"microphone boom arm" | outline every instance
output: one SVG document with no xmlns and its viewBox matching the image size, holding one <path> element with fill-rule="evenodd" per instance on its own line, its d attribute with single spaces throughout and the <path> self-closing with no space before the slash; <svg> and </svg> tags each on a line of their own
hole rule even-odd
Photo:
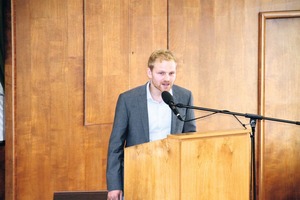
<svg viewBox="0 0 300 200">
<path fill-rule="evenodd" d="M 265 117 L 261 115 L 245 113 L 232 112 L 227 110 L 221 110 L 208 108 L 193 106 L 188 105 L 184 105 L 180 103 L 174 105 L 179 108 L 185 108 L 199 110 L 212 112 L 217 113 L 219 113 L 231 115 L 241 116 L 255 120 L 265 120 L 281 122 L 286 123 L 300 125 L 300 121 L 294 121 L 282 119 L 267 117 Z"/>
</svg>

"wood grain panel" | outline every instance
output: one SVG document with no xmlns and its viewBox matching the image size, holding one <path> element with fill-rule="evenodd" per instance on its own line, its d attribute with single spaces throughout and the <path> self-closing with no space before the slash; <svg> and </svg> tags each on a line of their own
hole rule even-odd
<svg viewBox="0 0 300 200">
<path fill-rule="evenodd" d="M 156 49 L 167 48 L 167 41 L 168 37 L 167 32 L 167 0 L 137 0 L 131 1 L 130 24 L 130 62 L 129 83 L 129 87 L 132 88 L 142 84 L 145 84 L 148 79 L 146 74 L 147 66 L 148 59 L 151 53 Z"/>
<path fill-rule="evenodd" d="M 180 144 L 174 140 L 170 140 L 164 139 L 165 140 L 155 141 L 149 143 L 126 148 L 125 151 L 124 165 L 125 167 L 124 171 L 125 191 L 125 198 L 135 200 L 142 199 L 146 200 L 155 199 L 172 199 L 176 200 L 180 199 L 180 173 L 181 166 L 177 159 L 181 156 L 180 148 Z"/>
<path fill-rule="evenodd" d="M 53 199 L 53 191 L 86 190 L 104 190 L 106 186 L 104 178 L 107 148 L 110 126 L 96 127 L 88 129 L 83 126 L 84 75 L 83 70 L 83 0 L 58 1 L 44 2 L 32 0 L 25 3 L 16 2 L 14 10 L 16 17 L 15 37 L 16 63 L 7 71 L 11 72 L 12 79 L 7 79 L 11 85 L 13 99 L 8 103 L 12 106 L 13 115 L 7 115 L 15 122 L 8 128 L 11 132 L 8 137 L 8 156 L 13 161 L 7 163 L 10 175 L 7 186 L 13 185 L 6 192 L 8 199 Z M 91 176 L 92 172 L 95 177 Z"/>
<path fill-rule="evenodd" d="M 85 1 L 84 14 L 85 19 L 84 28 L 85 32 L 84 36 L 85 48 L 85 118 L 85 125 L 108 123 L 112 123 L 116 98 L 120 93 L 128 88 L 129 58 L 128 59 L 129 39 L 129 1 L 120 1 L 116 0 L 112 1 L 104 0 L 100 1 L 96 0 Z"/>
<path fill-rule="evenodd" d="M 241 199 L 248 200 L 250 191 L 249 187 L 250 179 L 250 139 L 249 132 L 246 134 L 241 131 L 224 132 L 219 132 L 220 135 L 207 134 L 208 136 L 197 142 L 190 142 L 188 141 L 182 144 L 182 149 L 185 149 L 186 155 L 181 158 L 183 162 L 182 169 L 182 191 L 186 191 L 186 193 L 181 195 L 182 199 L 196 199 L 195 197 L 200 200 L 215 199 L 226 199 L 237 200 Z"/>
<path fill-rule="evenodd" d="M 153 50 L 159 48 L 166 48 L 167 34 L 167 1 L 163 1 L 157 0 L 137 1 L 102 0 L 104 1 L 92 0 L 90 1 L 85 1 L 85 125 L 103 124 L 112 123 L 116 101 L 119 94 L 124 91 L 139 85 L 144 84 L 147 80 L 146 72 L 148 57 Z"/>
<path fill-rule="evenodd" d="M 257 6 L 255 1 L 207 1 L 191 0 L 189 1 L 179 0 L 170 1 L 170 49 L 175 51 L 180 58 L 180 62 L 178 70 L 177 83 L 186 87 L 193 91 L 195 101 L 195 105 L 217 109 L 224 109 L 232 111 L 241 112 L 256 113 L 256 105 L 257 91 L 254 86 L 257 84 L 257 70 L 255 66 L 257 66 L 256 54 L 257 50 L 257 16 L 256 12 Z M 198 131 L 238 128 L 242 127 L 234 117 L 226 115 L 215 115 L 201 120 L 197 121 Z M 203 116 L 209 113 L 196 111 L 196 116 Z M 243 123 L 248 124 L 248 119 L 240 118 Z"/>
<path fill-rule="evenodd" d="M 260 93 L 259 110 L 260 114 L 267 116 L 295 121 L 299 121 L 300 117 L 300 70 L 299 72 L 300 59 L 298 53 L 300 50 L 300 30 L 300 11 L 287 11 L 285 12 L 268 12 L 260 14 L 260 43 L 259 72 L 260 82 L 259 89 Z M 259 199 L 296 199 L 299 197 L 300 177 L 298 170 L 300 166 L 299 156 L 300 146 L 300 127 L 295 125 L 278 123 L 266 121 L 261 123 L 259 134 L 260 147 L 259 172 L 259 178 L 258 182 L 259 188 Z"/>
<path fill-rule="evenodd" d="M 85 5 L 82 0 L 72 1 L 43 1 L 33 0 L 23 3 L 16 0 L 14 9 L 15 17 L 15 38 L 16 61 L 7 72 L 13 78 L 7 78 L 12 99 L 9 103 L 12 112 L 7 117 L 13 121 L 9 125 L 7 160 L 8 172 L 8 184 L 9 188 L 6 192 L 9 199 L 51 199 L 54 191 L 99 190 L 107 189 L 105 177 L 107 148 L 113 114 L 113 110 L 108 106 L 114 106 L 118 94 L 122 91 L 129 88 L 130 77 L 140 84 L 145 83 L 147 60 L 143 60 L 145 66 L 138 66 L 145 71 L 142 77 L 138 70 L 130 75 L 129 69 L 137 69 L 136 63 L 143 59 L 142 54 L 149 56 L 153 46 L 163 47 L 166 43 L 166 19 L 166 2 L 159 1 L 142 4 L 138 2 L 132 2 L 129 8 L 126 1 L 89 2 Z M 100 85 L 106 100 L 101 106 L 108 108 L 101 113 L 97 108 L 93 107 L 93 113 L 99 113 L 109 119 L 96 126 L 84 126 L 84 100 L 85 88 L 84 57 L 89 64 L 91 58 L 96 67 L 85 72 L 97 78 L 92 80 L 93 100 L 98 102 L 94 95 L 98 92 L 93 89 Z M 137 57 L 133 64 L 129 64 L 129 57 L 132 53 L 128 45 L 130 40 L 133 47 L 140 46 L 138 40 L 145 36 L 144 47 L 133 51 Z M 94 41 L 98 42 L 101 35 L 101 65 L 98 65 L 97 55 L 99 51 L 89 51 Z M 149 4 L 153 9 L 146 18 L 138 20 L 148 8 Z M 90 35 L 82 28 L 85 21 L 88 28 L 94 28 Z M 132 34 L 133 39 L 129 39 L 129 29 L 137 33 Z M 156 26 L 158 31 L 149 31 L 149 28 Z M 128 17 L 134 22 L 131 27 L 128 21 Z M 84 36 L 87 36 L 89 43 L 84 43 Z M 99 18 L 103 29 L 98 29 Z M 83 17 L 87 17 L 93 19 L 84 21 Z M 99 84 L 99 77 L 104 84 Z M 98 48 L 98 43 L 92 48 Z M 152 48 L 149 52 L 143 50 Z M 144 22 L 143 27 L 138 26 Z M 163 40 L 165 44 L 159 45 Z"/>
<path fill-rule="evenodd" d="M 232 200 L 249 199 L 250 167 L 250 139 L 248 130 L 229 130 L 222 132 L 210 132 L 202 133 L 169 135 L 166 139 L 152 142 L 131 147 L 125 149 L 125 157 L 124 161 L 125 169 L 125 198 L 134 200 L 145 199 L 169 199 L 180 200 L 191 199 L 208 200 L 230 199 Z"/>
</svg>

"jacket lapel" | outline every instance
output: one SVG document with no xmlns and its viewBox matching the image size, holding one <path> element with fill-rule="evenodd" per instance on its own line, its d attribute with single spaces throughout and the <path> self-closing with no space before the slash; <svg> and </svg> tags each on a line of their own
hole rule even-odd
<svg viewBox="0 0 300 200">
<path fill-rule="evenodd" d="M 139 112 L 140 118 L 142 122 L 143 131 L 144 132 L 140 134 L 145 134 L 145 135 L 149 142 L 149 125 L 148 114 L 147 99 L 147 95 L 146 91 L 147 83 L 145 86 L 141 88 L 142 90 L 139 95 L 137 100 Z"/>
<path fill-rule="evenodd" d="M 176 127 L 178 127 L 179 120 L 177 120 L 177 117 L 172 111 L 171 116 L 172 116 L 171 123 L 171 133 L 175 133 L 176 131 Z M 173 95 L 173 99 L 175 104 L 179 103 L 180 101 L 180 94 L 178 94 L 178 91 L 175 86 L 172 87 Z"/>
</svg>

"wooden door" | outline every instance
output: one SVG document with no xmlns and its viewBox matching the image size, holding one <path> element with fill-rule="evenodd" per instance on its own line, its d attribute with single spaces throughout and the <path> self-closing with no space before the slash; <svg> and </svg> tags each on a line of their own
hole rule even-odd
<svg viewBox="0 0 300 200">
<path fill-rule="evenodd" d="M 300 119 L 300 58 L 299 54 L 300 50 L 300 11 L 289 11 L 285 12 L 266 12 L 260 14 L 260 43 L 259 48 L 260 52 L 259 61 L 259 89 L 260 93 L 259 100 L 259 111 L 262 115 L 271 117 L 291 120 L 295 121 Z M 293 124 L 280 123 L 271 121 L 262 121 L 259 127 L 258 137 L 259 159 L 259 173 L 258 182 L 259 188 L 258 193 L 259 199 L 265 200 L 268 199 L 295 199 L 300 196 L 299 187 L 300 189 L 300 175 L 299 171 L 300 163 L 299 155 L 300 149 L 300 126 Z"/>
</svg>

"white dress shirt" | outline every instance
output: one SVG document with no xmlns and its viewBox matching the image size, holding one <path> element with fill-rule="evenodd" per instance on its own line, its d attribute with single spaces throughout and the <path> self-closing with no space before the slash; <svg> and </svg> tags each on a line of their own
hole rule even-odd
<svg viewBox="0 0 300 200">
<path fill-rule="evenodd" d="M 153 141 L 162 139 L 166 138 L 169 133 L 170 135 L 171 127 L 171 110 L 167 104 L 162 101 L 163 102 L 158 102 L 153 99 L 151 95 L 149 87 L 150 87 L 150 82 L 148 82 L 147 87 L 147 104 L 148 110 L 149 130 L 149 135 L 150 141 Z M 172 91 L 169 92 L 172 94 Z"/>
</svg>

